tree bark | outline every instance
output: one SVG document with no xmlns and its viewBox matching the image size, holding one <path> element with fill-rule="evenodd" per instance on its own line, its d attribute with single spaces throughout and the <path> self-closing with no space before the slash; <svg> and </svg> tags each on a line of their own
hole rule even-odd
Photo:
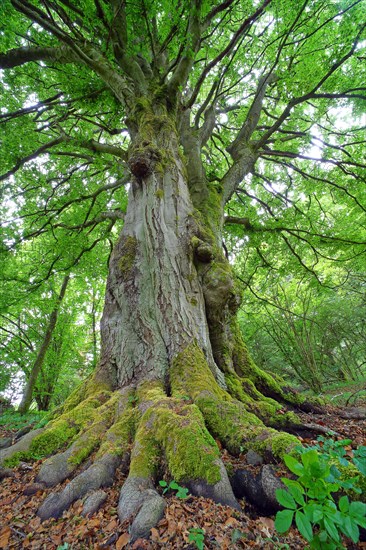
<svg viewBox="0 0 366 550">
<path fill-rule="evenodd" d="M 175 121 L 162 106 L 147 106 L 136 116 L 138 128 L 130 152 L 129 162 L 133 178 L 129 193 L 128 207 L 123 230 L 111 256 L 104 311 L 101 326 L 101 357 L 97 377 L 119 388 L 149 380 L 167 381 L 173 358 L 192 342 L 196 342 L 203 351 L 209 366 L 216 379 L 223 381 L 223 377 L 214 361 L 207 319 L 207 313 L 201 276 L 197 248 L 202 217 L 195 209 L 190 196 L 185 166 L 180 154 Z"/>
</svg>

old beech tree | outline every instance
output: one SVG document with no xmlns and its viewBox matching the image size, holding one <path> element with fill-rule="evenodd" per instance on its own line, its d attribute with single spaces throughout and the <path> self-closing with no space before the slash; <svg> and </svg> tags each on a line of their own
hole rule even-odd
<svg viewBox="0 0 366 550">
<path fill-rule="evenodd" d="M 280 458 L 298 442 L 293 434 L 302 428 L 295 409 L 310 410 L 314 406 L 254 365 L 243 342 L 236 319 L 242 292 L 231 269 L 223 243 L 224 224 L 237 224 L 243 236 L 255 228 L 251 215 L 256 207 L 296 256 L 296 239 L 310 236 L 307 226 L 301 234 L 301 215 L 289 234 L 282 226 L 280 215 L 250 195 L 248 184 L 255 177 L 270 185 L 272 175 L 278 202 L 288 209 L 296 203 L 296 182 L 307 180 L 308 189 L 321 181 L 324 194 L 334 191 L 333 202 L 341 195 L 362 210 L 353 190 L 363 166 L 352 159 L 352 148 L 361 143 L 356 122 L 365 90 L 360 68 L 365 34 L 362 1 L 306 0 L 302 2 L 279 0 L 170 0 L 7 0 L 2 3 L 2 20 L 10 23 L 1 36 L 0 68 L 6 107 L 0 114 L 12 141 L 1 176 L 5 194 L 15 187 L 33 211 L 25 220 L 18 242 L 49 236 L 51 258 L 47 275 L 76 268 L 81 255 L 87 253 L 90 235 L 104 228 L 98 239 L 106 246 L 113 241 L 101 328 L 101 354 L 95 373 L 68 399 L 50 422 L 1 454 L 8 464 L 18 458 L 47 456 L 37 480 L 53 487 L 67 478 L 72 479 L 64 491 L 55 491 L 38 511 L 42 518 L 59 515 L 76 499 L 111 482 L 118 466 L 130 472 L 120 494 L 119 518 L 135 517 L 132 528 L 134 536 L 145 534 L 160 517 L 165 503 L 154 487 L 164 473 L 199 494 L 211 496 L 217 501 L 237 506 L 216 441 L 235 454 L 252 448 L 268 462 Z M 58 245 L 71 235 L 85 236 L 82 253 L 75 245 L 60 255 Z M 349 111 L 348 131 L 330 131 L 343 106 Z M 311 161 L 310 146 L 315 134 L 322 153 Z M 73 478 L 74 471 L 93 453 L 93 464 Z M 322 217 L 322 192 L 312 198 Z M 280 186 L 289 173 L 293 176 L 285 193 Z M 319 133 L 310 133 L 316 121 Z M 322 240 L 333 238 L 329 231 Z"/>
</svg>

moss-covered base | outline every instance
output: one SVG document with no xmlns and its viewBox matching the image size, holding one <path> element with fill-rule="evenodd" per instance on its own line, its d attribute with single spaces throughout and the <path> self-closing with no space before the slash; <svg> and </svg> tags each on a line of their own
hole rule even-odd
<svg viewBox="0 0 366 550">
<path fill-rule="evenodd" d="M 94 479 L 95 472 L 103 472 L 100 479 L 110 481 L 117 464 L 129 465 L 128 497 L 145 500 L 161 502 L 152 488 L 162 477 L 186 485 L 195 493 L 210 496 L 218 501 L 237 506 L 218 448 L 224 447 L 235 456 L 251 450 L 260 455 L 265 463 L 280 461 L 286 453 L 293 453 L 300 441 L 285 430 L 301 424 L 294 411 L 285 409 L 284 404 L 267 395 L 277 393 L 285 394 L 278 382 L 256 369 L 247 371 L 241 376 L 234 371 L 225 375 L 226 389 L 219 385 L 210 369 L 204 354 L 194 341 L 172 359 L 168 381 L 145 381 L 139 385 L 113 391 L 96 383 L 91 379 L 67 400 L 57 416 L 52 418 L 44 430 L 31 439 L 27 448 L 8 453 L 3 461 L 0 450 L 0 462 L 11 467 L 21 460 L 29 460 L 49 457 L 43 464 L 38 477 L 39 481 L 50 486 L 72 477 L 79 466 L 92 456 L 93 463 L 87 470 L 70 481 L 73 498 L 63 491 L 54 495 L 51 508 L 58 514 L 74 500 L 87 493 L 90 487 L 100 487 Z M 58 494 L 63 507 L 56 506 Z M 43 516 L 48 513 L 44 506 L 41 512 Z M 146 488 L 139 492 L 142 485 Z"/>
</svg>

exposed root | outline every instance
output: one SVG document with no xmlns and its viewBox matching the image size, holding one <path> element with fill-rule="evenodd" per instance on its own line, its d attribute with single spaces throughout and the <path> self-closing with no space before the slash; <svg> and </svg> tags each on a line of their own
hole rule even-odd
<svg viewBox="0 0 366 550">
<path fill-rule="evenodd" d="M 5 464 L 12 466 L 13 464 L 10 460 L 17 454 L 21 459 L 21 456 L 28 452 L 34 439 L 42 433 L 46 429 L 42 428 L 31 431 L 25 435 L 18 441 L 13 445 L 4 449 L 0 450 L 0 465 Z"/>
<path fill-rule="evenodd" d="M 255 375 L 263 382 L 257 386 L 251 379 L 232 373 L 226 376 L 226 391 L 217 383 L 200 348 L 194 342 L 173 359 L 170 371 L 169 397 L 164 383 L 159 381 L 146 381 L 135 388 L 131 386 L 114 392 L 94 386 L 91 379 L 83 390 L 79 390 L 66 401 L 59 416 L 53 419 L 45 428 L 31 432 L 10 448 L 0 451 L 0 461 L 14 461 L 49 456 L 40 469 L 36 481 L 49 487 L 55 486 L 79 472 L 63 489 L 48 496 L 37 512 L 42 520 L 60 516 L 75 500 L 86 497 L 82 514 L 87 515 L 98 509 L 107 495 L 101 489 L 113 483 L 117 467 L 130 474 L 121 491 L 118 510 L 120 521 L 131 520 L 131 540 L 148 536 L 151 528 L 162 518 L 165 506 L 163 497 L 155 490 L 156 482 L 164 476 L 188 487 L 192 494 L 208 497 L 220 503 L 239 508 L 236 496 L 242 496 L 240 487 L 245 487 L 246 495 L 264 508 L 263 501 L 271 509 L 275 507 L 275 491 L 279 482 L 265 463 L 258 477 L 246 472 L 238 473 L 230 482 L 216 441 L 235 455 L 245 452 L 256 452 L 260 462 L 278 461 L 300 444 L 292 434 L 305 429 L 315 432 L 327 432 L 326 428 L 313 424 L 303 424 L 295 413 L 271 397 L 264 391 L 272 385 L 272 395 L 281 390 L 279 384 L 259 371 Z M 91 455 L 94 461 L 88 465 Z"/>
<path fill-rule="evenodd" d="M 254 473 L 249 469 L 240 469 L 235 472 L 232 480 L 235 496 L 238 498 L 246 498 L 256 506 L 262 514 L 272 514 L 279 510 L 280 506 L 276 498 L 276 489 L 285 487 L 276 475 L 270 465 L 264 465 L 259 473 Z"/>
<path fill-rule="evenodd" d="M 71 504 L 78 499 L 83 497 L 91 491 L 95 491 L 101 487 L 107 487 L 112 485 L 114 481 L 114 477 L 116 469 L 121 463 L 121 458 L 115 455 L 106 455 L 93 463 L 88 469 L 77 476 L 60 492 L 49 495 L 38 510 L 37 515 L 43 520 L 48 519 L 52 517 L 57 518 L 61 516 L 64 511 L 68 509 Z"/>
<path fill-rule="evenodd" d="M 165 507 L 165 501 L 155 490 L 153 482 L 149 478 L 129 476 L 121 490 L 118 506 L 118 514 L 121 522 L 127 519 L 134 518 L 130 530 L 131 541 L 141 538 L 145 538 L 149 536 L 151 528 L 157 524 L 163 516 Z"/>
</svg>

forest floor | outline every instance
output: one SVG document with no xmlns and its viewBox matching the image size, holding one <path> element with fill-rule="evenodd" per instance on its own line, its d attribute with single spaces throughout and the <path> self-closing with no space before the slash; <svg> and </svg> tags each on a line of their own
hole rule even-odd
<svg viewBox="0 0 366 550">
<path fill-rule="evenodd" d="M 293 526 L 285 536 L 276 534 L 274 526 L 274 517 L 265 517 L 257 514 L 251 505 L 244 500 L 240 501 L 242 511 L 238 512 L 230 508 L 216 504 L 208 499 L 189 496 L 182 500 L 168 494 L 165 516 L 151 532 L 151 537 L 149 541 L 140 539 L 133 544 L 129 544 L 128 523 L 120 524 L 117 514 L 117 506 L 120 489 L 124 481 L 123 476 L 119 475 L 114 485 L 106 490 L 109 496 L 98 512 L 87 518 L 81 516 L 82 502 L 78 501 L 59 519 L 50 519 L 42 523 L 36 515 L 37 509 L 52 489 L 45 489 L 34 483 L 35 477 L 41 465 L 41 461 L 31 464 L 22 464 L 14 470 L 13 477 L 8 477 L 2 480 L 0 488 L 0 549 L 18 549 L 27 548 L 33 550 L 110 549 L 125 550 L 183 549 L 192 550 L 196 548 L 213 549 L 250 549 L 303 550 L 308 545 Z M 337 432 L 335 439 L 351 439 L 353 444 L 349 446 L 349 453 L 352 454 L 352 447 L 366 445 L 366 420 L 342 419 L 337 408 L 329 406 L 325 415 L 302 414 L 304 422 L 315 422 Z M 189 539 L 191 530 L 197 528 L 204 531 L 204 546 L 197 545 Z M 234 468 L 244 465 L 245 457 L 241 456 L 235 459 L 223 451 L 223 461 L 232 463 Z M 0 425 L 0 437 L 8 437 L 16 432 Z M 366 549 L 366 541 L 355 544 L 345 544 L 348 549 Z M 306 444 L 314 444 L 313 439 L 299 439 Z"/>
</svg>

